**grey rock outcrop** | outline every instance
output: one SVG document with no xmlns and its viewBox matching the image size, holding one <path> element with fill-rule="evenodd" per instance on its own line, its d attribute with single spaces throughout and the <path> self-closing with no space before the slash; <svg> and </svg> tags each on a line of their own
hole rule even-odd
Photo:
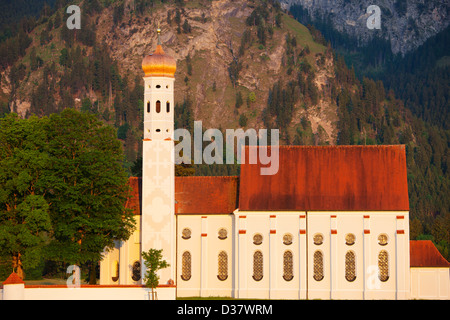
<svg viewBox="0 0 450 320">
<path fill-rule="evenodd" d="M 335 29 L 358 39 L 361 44 L 367 43 L 377 33 L 387 40 L 391 40 L 392 52 L 404 54 L 417 48 L 427 40 L 447 27 L 450 23 L 450 0 L 357 0 L 279 0 L 283 7 L 288 9 L 295 4 L 300 4 L 313 18 L 324 17 L 329 17 Z M 367 8 L 372 5 L 377 5 L 381 10 L 381 30 L 367 28 L 367 20 L 372 18 L 373 12 L 367 13 Z"/>
</svg>

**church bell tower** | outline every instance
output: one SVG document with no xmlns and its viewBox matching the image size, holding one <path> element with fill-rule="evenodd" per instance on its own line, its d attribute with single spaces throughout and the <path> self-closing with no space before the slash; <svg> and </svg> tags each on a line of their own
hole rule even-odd
<svg viewBox="0 0 450 320">
<path fill-rule="evenodd" d="M 173 139 L 174 123 L 174 87 L 176 67 L 175 59 L 165 54 L 160 41 L 160 31 L 158 27 L 158 42 L 155 52 L 146 56 L 142 62 L 142 67 L 145 74 L 144 79 L 145 86 L 144 95 L 144 129 L 143 152 L 142 189 L 142 211 L 141 250 L 146 252 L 150 249 L 162 249 L 163 257 L 171 266 L 159 272 L 160 279 L 159 283 L 163 285 L 172 285 L 175 291 L 176 250 L 175 241 L 175 222 L 174 209 L 175 205 L 174 190 L 175 179 L 174 160 L 174 143 Z M 144 262 L 142 260 L 142 279 L 146 272 Z"/>
</svg>

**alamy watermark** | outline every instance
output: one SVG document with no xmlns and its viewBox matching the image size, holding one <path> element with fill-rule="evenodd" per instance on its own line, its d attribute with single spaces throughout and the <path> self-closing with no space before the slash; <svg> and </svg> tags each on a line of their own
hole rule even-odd
<svg viewBox="0 0 450 320">
<path fill-rule="evenodd" d="M 269 131 L 266 129 L 260 129 L 258 133 L 255 129 L 227 129 L 225 135 L 225 159 L 224 156 L 224 138 L 222 132 L 218 129 L 208 129 L 203 134 L 202 121 L 194 121 L 194 139 L 191 138 L 190 132 L 186 129 L 176 129 L 174 132 L 174 139 L 179 142 L 175 147 L 175 164 L 211 164 L 224 164 L 224 158 L 226 164 L 245 164 L 247 160 L 249 164 L 261 164 L 260 171 L 261 175 L 273 175 L 277 173 L 279 168 L 279 129 L 270 129 L 270 146 L 269 143 Z M 247 154 L 243 153 L 247 139 L 248 141 Z M 203 150 L 203 142 L 211 142 L 206 146 Z M 237 160 L 235 158 L 235 145 L 236 147 Z M 194 140 L 194 146 L 192 147 L 192 140 Z M 192 159 L 192 150 L 194 154 Z"/>
<path fill-rule="evenodd" d="M 366 25 L 368 29 L 381 29 L 381 10 L 379 6 L 375 5 L 371 5 L 367 8 L 366 13 L 371 14 L 368 18 L 366 22 Z"/>
<path fill-rule="evenodd" d="M 80 271 L 80 267 L 76 265 L 70 265 L 67 269 L 66 273 L 71 274 L 68 278 L 66 282 L 67 287 L 70 288 L 80 288 L 81 284 L 81 280 L 80 279 L 81 275 Z"/>
<path fill-rule="evenodd" d="M 368 265 L 366 272 L 367 276 L 366 281 L 366 285 L 367 289 L 372 290 L 380 289 L 381 287 L 381 282 L 379 278 L 379 269 L 377 265 L 370 265 L 369 267 Z"/>
<path fill-rule="evenodd" d="M 66 24 L 67 28 L 71 30 L 74 29 L 81 29 L 81 10 L 79 6 L 75 5 L 71 5 L 67 7 L 66 13 L 71 14 L 71 16 L 67 19 Z"/>
</svg>

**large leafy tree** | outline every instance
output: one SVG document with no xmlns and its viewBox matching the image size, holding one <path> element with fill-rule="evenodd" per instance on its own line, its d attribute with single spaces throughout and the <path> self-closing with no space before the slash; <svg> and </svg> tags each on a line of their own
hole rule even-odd
<svg viewBox="0 0 450 320">
<path fill-rule="evenodd" d="M 129 194 L 128 179 L 122 165 L 124 157 L 122 147 L 116 136 L 116 131 L 112 128 L 105 125 L 92 114 L 81 113 L 71 109 L 66 109 L 60 114 L 54 114 L 50 116 L 46 127 L 48 134 L 48 150 L 51 160 L 51 170 L 47 170 L 46 181 L 50 189 L 47 198 L 50 204 L 50 215 L 54 232 L 53 240 L 48 247 L 48 254 L 51 259 L 79 265 L 86 263 L 91 263 L 91 276 L 90 283 L 95 283 L 95 266 L 101 258 L 101 254 L 104 248 L 114 247 L 114 240 L 127 240 L 134 229 L 135 225 L 132 212 L 124 207 Z"/>
<path fill-rule="evenodd" d="M 47 138 L 43 126 L 48 119 L 40 119 L 33 117 L 28 120 L 19 119 L 16 115 L 11 114 L 0 120 L 0 254 L 2 262 L 13 269 L 23 278 L 24 274 L 23 269 L 34 268 L 39 264 L 43 248 L 48 241 L 51 229 L 49 206 L 45 198 L 46 190 L 43 174 L 49 168 L 50 160 L 49 156 L 45 149 Z"/>
<path fill-rule="evenodd" d="M 50 259 L 80 266 L 87 263 L 94 269 L 104 249 L 114 247 L 114 240 L 127 240 L 135 226 L 132 212 L 124 207 L 129 195 L 128 178 L 122 165 L 124 157 L 120 141 L 116 137 L 116 131 L 98 120 L 94 115 L 67 109 L 61 113 L 41 118 L 34 117 L 24 120 L 13 114 L 0 120 L 0 257 L 23 277 L 23 269 L 36 267 L 44 256 Z M 91 272 L 91 283 L 95 283 L 95 272 Z"/>
</svg>

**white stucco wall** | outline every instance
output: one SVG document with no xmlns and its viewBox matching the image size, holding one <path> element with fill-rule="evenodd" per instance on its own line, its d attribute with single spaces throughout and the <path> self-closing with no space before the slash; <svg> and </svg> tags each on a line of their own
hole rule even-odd
<svg viewBox="0 0 450 320">
<path fill-rule="evenodd" d="M 235 257 L 236 284 L 234 290 L 234 296 L 238 298 L 279 299 L 306 299 L 306 212 L 236 212 L 235 225 L 236 238 L 235 243 Z M 291 251 L 293 259 L 293 280 L 286 281 L 283 277 L 283 256 L 286 251 Z M 253 269 L 254 255 L 255 251 L 261 251 L 263 258 L 263 278 L 257 282 L 253 277 Z M 283 243 L 283 237 L 287 234 L 292 235 L 292 243 L 288 245 Z M 256 234 L 260 234 L 263 239 L 260 245 L 255 244 L 253 239 Z"/>
<path fill-rule="evenodd" d="M 409 285 L 409 226 L 408 212 L 308 212 L 308 299 L 408 299 L 410 290 Z M 388 252 L 389 279 L 384 282 L 379 281 L 378 274 L 378 254 L 383 250 Z M 356 258 L 356 279 L 350 283 L 345 277 L 345 256 L 348 251 L 353 251 Z M 324 259 L 324 278 L 318 282 L 313 278 L 314 272 L 314 253 L 317 249 L 322 251 Z M 313 240 L 315 233 L 322 233 L 324 240 L 322 245 L 315 245 Z M 386 234 L 388 238 L 387 244 L 382 246 L 377 243 L 379 234 Z M 355 234 L 355 243 L 347 246 L 345 238 L 348 233 Z"/>
<path fill-rule="evenodd" d="M 27 300 L 150 300 L 149 289 L 142 287 L 116 287 L 100 286 L 92 287 L 70 288 L 59 286 L 51 286 L 31 287 L 23 286 L 14 292 L 8 292 L 3 295 L 2 299 Z M 176 299 L 175 288 L 161 287 L 163 288 L 157 288 L 157 294 L 158 300 L 172 300 Z"/>
<path fill-rule="evenodd" d="M 234 234 L 232 225 L 233 215 L 178 215 L 177 220 L 177 296 L 181 297 L 198 296 L 206 297 L 211 296 L 232 296 L 233 276 L 233 238 Z M 222 281 L 218 279 L 218 256 L 220 251 L 226 251 L 228 258 L 228 276 L 226 280 Z M 191 255 L 191 278 L 188 280 L 182 280 L 183 269 L 182 256 L 187 250 Z M 227 231 L 227 239 L 219 239 L 218 233 L 222 227 Z M 184 228 L 190 229 L 191 237 L 188 239 L 183 239 L 182 234 Z"/>
<path fill-rule="evenodd" d="M 413 267 L 411 270 L 411 299 L 416 299 L 448 300 L 450 299 L 450 268 L 435 268 L 431 267 L 423 268 Z"/>
</svg>

